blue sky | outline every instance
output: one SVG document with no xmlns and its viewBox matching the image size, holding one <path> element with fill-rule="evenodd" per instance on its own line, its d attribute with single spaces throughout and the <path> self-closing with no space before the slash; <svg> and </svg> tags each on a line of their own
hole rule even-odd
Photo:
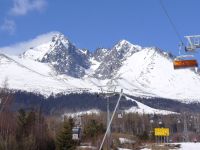
<svg viewBox="0 0 200 150">
<path fill-rule="evenodd" d="M 117 42 L 122 39 L 125 39 L 134 44 L 138 44 L 142 46 L 155 46 L 167 51 L 177 54 L 179 41 L 175 34 L 157 0 L 0 0 L 0 47 L 7 46 L 32 39 L 37 36 L 52 31 L 59 31 L 66 35 L 78 48 L 86 48 L 92 51 L 93 50 L 99 47 L 112 47 Z M 200 13 L 199 7 L 200 5 L 200 0 L 163 0 L 164 3 L 181 36 L 187 35 L 196 34 L 200 34 L 200 22 L 198 17 Z"/>
</svg>

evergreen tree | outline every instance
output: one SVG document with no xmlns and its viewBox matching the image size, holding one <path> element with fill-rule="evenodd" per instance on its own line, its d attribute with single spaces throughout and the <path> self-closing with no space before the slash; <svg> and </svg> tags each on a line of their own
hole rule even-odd
<svg viewBox="0 0 200 150">
<path fill-rule="evenodd" d="M 26 118 L 26 122 L 25 129 L 27 134 L 33 134 L 35 129 L 36 123 L 36 115 L 34 111 L 30 111 L 32 112 L 29 112 Z"/>
<path fill-rule="evenodd" d="M 62 130 L 60 132 L 57 136 L 56 141 L 56 149 L 59 150 L 74 150 L 75 148 L 74 141 L 72 139 L 72 122 L 70 121 L 64 121 Z"/>
<path fill-rule="evenodd" d="M 17 121 L 17 128 L 16 139 L 18 144 L 17 145 L 17 149 L 24 150 L 24 139 L 26 135 L 25 129 L 26 127 L 26 111 L 25 113 L 24 109 L 20 109 L 18 112 Z"/>
<path fill-rule="evenodd" d="M 85 127 L 84 130 L 84 136 L 87 137 L 91 138 L 96 137 L 101 134 L 104 133 L 105 130 L 103 124 L 102 123 L 98 123 L 97 121 L 92 119 L 92 121 L 91 119 Z"/>
<path fill-rule="evenodd" d="M 17 133 L 18 138 L 20 138 L 24 136 L 25 136 L 25 130 L 24 130 L 26 127 L 26 112 L 22 109 L 21 108 L 18 112 L 17 120 L 17 124 L 18 128 Z"/>
</svg>

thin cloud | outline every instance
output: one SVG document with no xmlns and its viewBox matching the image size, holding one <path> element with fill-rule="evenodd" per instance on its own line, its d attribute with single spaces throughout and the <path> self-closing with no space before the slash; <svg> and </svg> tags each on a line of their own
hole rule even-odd
<svg viewBox="0 0 200 150">
<path fill-rule="evenodd" d="M 51 32 L 40 35 L 35 38 L 31 39 L 30 40 L 18 43 L 16 43 L 16 44 L 4 47 L 0 47 L 0 53 L 11 54 L 19 55 L 20 54 L 24 52 L 32 47 L 33 47 L 49 42 L 52 40 L 52 36 L 56 34 L 59 34 L 59 32 L 55 31 L 53 32 Z"/>
<path fill-rule="evenodd" d="M 13 1 L 13 5 L 8 12 L 9 18 L 14 18 L 14 16 L 22 16 L 27 14 L 32 11 L 43 11 L 45 8 L 47 4 L 46 0 L 11 0 Z M 13 35 L 15 32 L 16 28 L 16 24 L 14 20 L 9 19 L 5 19 L 2 25 L 0 25 L 0 30 L 7 32 L 11 35 Z"/>
<path fill-rule="evenodd" d="M 46 0 L 13 0 L 13 6 L 10 10 L 10 14 L 15 16 L 26 15 L 28 12 L 33 11 L 43 11 L 47 3 L 46 4 Z"/>
<path fill-rule="evenodd" d="M 14 34 L 16 29 L 16 25 L 14 21 L 13 20 L 5 19 L 3 24 L 2 24 L 0 28 L 1 28 L 1 30 L 5 31 L 12 35 L 13 34 Z"/>
</svg>

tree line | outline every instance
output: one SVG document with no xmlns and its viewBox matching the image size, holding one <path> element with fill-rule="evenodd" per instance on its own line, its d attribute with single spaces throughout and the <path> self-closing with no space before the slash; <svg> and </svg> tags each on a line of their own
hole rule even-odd
<svg viewBox="0 0 200 150">
<path fill-rule="evenodd" d="M 76 141 L 72 139 L 72 129 L 76 124 L 76 118 L 62 117 L 61 116 L 67 109 L 61 105 L 67 106 L 75 111 L 79 110 L 78 105 L 84 100 L 85 104 L 82 105 L 82 108 L 89 108 L 98 105 L 105 111 L 106 105 L 106 101 L 101 97 L 87 93 L 83 94 L 71 94 L 66 97 L 61 94 L 56 96 L 57 102 L 55 100 L 55 96 L 50 96 L 48 104 L 43 96 L 30 93 L 19 92 L 19 91 L 14 94 L 6 88 L 0 89 L 0 150 L 63 150 L 67 149 L 71 150 L 75 149 L 83 143 L 90 143 L 98 148 L 106 129 L 106 113 L 87 115 L 82 116 L 81 133 L 81 141 Z M 154 131 L 154 127 L 165 127 L 170 128 L 170 139 L 175 142 L 185 141 L 185 129 L 187 126 L 187 134 L 190 141 L 195 140 L 200 141 L 200 115 L 197 113 L 186 112 L 177 114 L 161 115 L 151 114 L 140 114 L 136 113 L 124 114 L 119 119 L 118 114 L 122 112 L 119 110 L 114 118 L 111 129 L 112 134 L 111 138 L 113 149 L 119 146 L 119 142 L 114 142 L 121 136 L 130 136 L 131 139 L 135 140 L 137 144 L 144 141 L 155 142 Z M 116 96 L 111 98 L 111 113 L 114 107 Z M 135 104 L 130 102 L 129 102 L 119 104 L 124 107 L 129 105 L 134 106 Z M 24 104 L 18 102 L 20 97 Z M 61 111 L 56 114 L 56 110 Z M 24 105 L 28 105 L 28 107 L 24 107 Z M 18 99 L 16 101 L 16 94 Z M 13 107 L 17 105 L 19 107 Z"/>
</svg>

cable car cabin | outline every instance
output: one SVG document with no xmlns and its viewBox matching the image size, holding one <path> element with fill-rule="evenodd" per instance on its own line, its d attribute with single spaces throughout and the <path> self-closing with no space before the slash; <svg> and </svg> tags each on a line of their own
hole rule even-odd
<svg viewBox="0 0 200 150">
<path fill-rule="evenodd" d="M 79 127 L 73 127 L 72 130 L 72 139 L 75 140 L 80 140 L 81 136 L 81 128 Z"/>
<path fill-rule="evenodd" d="M 121 119 L 122 119 L 124 115 L 124 111 L 122 110 L 118 110 L 117 115 L 118 118 Z"/>
<path fill-rule="evenodd" d="M 194 59 L 190 59 L 192 60 L 175 60 L 173 61 L 174 69 L 180 69 L 189 68 L 193 68 L 198 67 L 198 62 Z"/>
</svg>

